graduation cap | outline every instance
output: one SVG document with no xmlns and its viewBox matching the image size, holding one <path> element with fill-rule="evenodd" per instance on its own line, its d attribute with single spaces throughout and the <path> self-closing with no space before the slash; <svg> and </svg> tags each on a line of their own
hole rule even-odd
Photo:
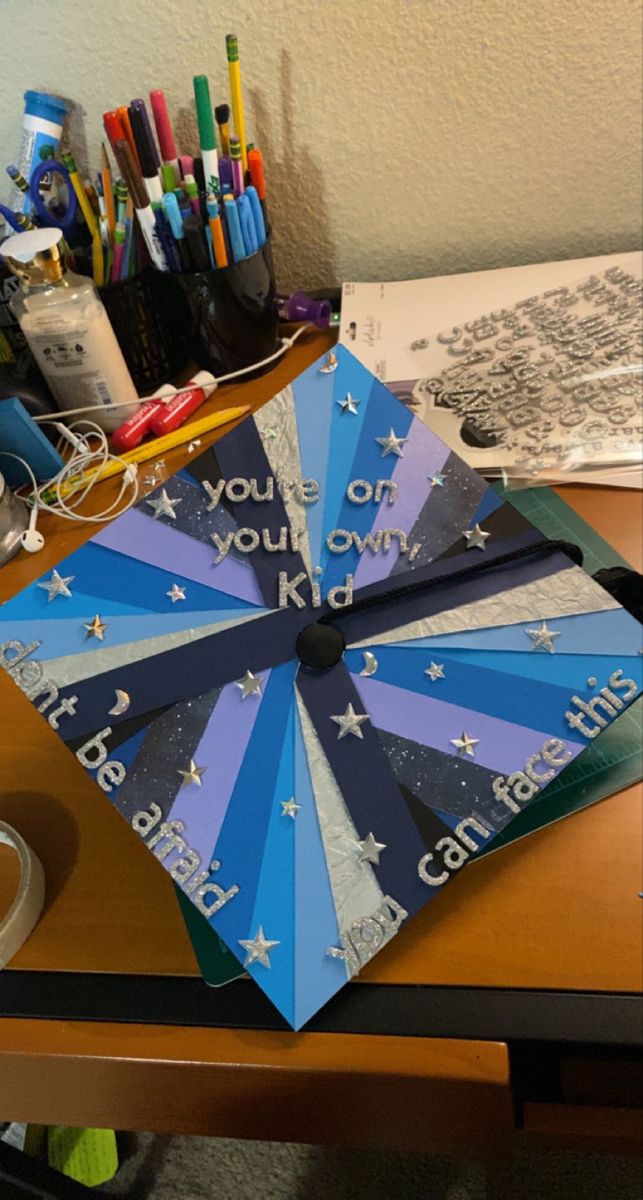
<svg viewBox="0 0 643 1200">
<path fill-rule="evenodd" d="M 0 661 L 33 703 L 294 1028 L 299 1028 L 626 708 L 641 690 L 641 624 L 585 572 L 573 547 L 548 540 L 460 460 L 344 348 L 314 364 L 274 399 L 7 604 L 0 613 Z"/>
</svg>

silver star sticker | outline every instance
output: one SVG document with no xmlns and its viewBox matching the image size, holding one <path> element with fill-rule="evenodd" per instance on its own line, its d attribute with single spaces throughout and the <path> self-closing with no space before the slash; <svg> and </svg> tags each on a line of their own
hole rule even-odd
<svg viewBox="0 0 643 1200">
<path fill-rule="evenodd" d="M 552 653 L 556 652 L 553 644 L 554 640 L 560 636 L 560 632 L 550 630 L 547 626 L 546 620 L 542 620 L 540 629 L 527 629 L 525 632 L 532 640 L 531 650 L 543 650 Z"/>
<path fill-rule="evenodd" d="M 478 744 L 479 740 L 472 737 L 463 731 L 460 738 L 450 739 L 452 745 L 456 747 L 458 755 L 464 754 L 475 758 L 474 746 Z"/>
<path fill-rule="evenodd" d="M 381 457 L 384 457 L 391 453 L 398 457 L 404 457 L 402 446 L 408 439 L 407 437 L 398 437 L 391 427 L 389 434 L 385 437 L 375 437 L 376 442 L 383 447 Z"/>
<path fill-rule="evenodd" d="M 181 787 L 187 786 L 193 784 L 202 787 L 202 777 L 207 768 L 197 766 L 194 759 L 191 758 L 187 768 L 183 770 L 180 769 L 177 773 L 181 775 L 183 780 Z"/>
<path fill-rule="evenodd" d="M 279 941 L 266 939 L 263 928 L 261 924 L 253 939 L 245 940 L 239 940 L 239 944 L 246 950 L 246 957 L 244 961 L 244 966 L 249 966 L 256 962 L 261 963 L 265 968 L 270 968 L 269 952 L 281 944 Z"/>
<path fill-rule="evenodd" d="M 338 740 L 340 740 L 348 734 L 351 734 L 360 739 L 363 739 L 363 734 L 360 727 L 363 722 L 369 720 L 368 714 L 356 714 L 351 703 L 349 702 L 344 713 L 340 715 L 331 715 L 330 719 L 339 726 Z"/>
<path fill-rule="evenodd" d="M 277 438 L 277 431 L 273 426 L 269 426 L 264 428 L 261 435 L 264 440 L 273 440 Z"/>
<path fill-rule="evenodd" d="M 483 531 L 478 523 L 472 530 L 463 531 L 463 536 L 467 542 L 466 550 L 470 550 L 476 548 L 480 550 L 485 550 L 485 542 L 490 537 L 490 533 Z"/>
<path fill-rule="evenodd" d="M 435 486 L 444 487 L 445 475 L 442 473 L 436 473 L 428 477 L 432 487 Z"/>
<path fill-rule="evenodd" d="M 430 679 L 433 682 L 439 679 L 443 679 L 445 678 L 443 665 L 431 661 L 430 666 L 424 672 Z"/>
<path fill-rule="evenodd" d="M 189 453 L 191 454 L 195 452 L 195 450 L 201 446 L 201 442 L 200 438 L 190 442 L 187 448 Z"/>
<path fill-rule="evenodd" d="M 240 688 L 242 693 L 242 699 L 246 699 L 249 695 L 261 695 L 263 679 L 254 675 L 250 670 L 247 670 L 242 679 L 236 682 L 236 686 Z"/>
<path fill-rule="evenodd" d="M 379 866 L 380 856 L 381 852 L 386 849 L 386 844 L 378 843 L 371 831 L 366 838 L 357 842 L 359 861 L 373 863 Z"/>
<path fill-rule="evenodd" d="M 294 820 L 296 818 L 297 812 L 301 809 L 301 805 L 297 804 L 294 797 L 291 797 L 288 801 L 280 801 L 282 810 L 282 816 L 287 816 Z"/>
<path fill-rule="evenodd" d="M 154 520 L 158 519 L 161 515 L 176 521 L 175 506 L 182 502 L 180 498 L 171 499 L 168 495 L 165 488 L 163 488 L 160 497 L 156 499 L 149 499 L 144 502 L 154 510 Z"/>
<path fill-rule="evenodd" d="M 358 407 L 361 402 L 360 399 L 353 398 L 349 390 L 343 400 L 338 399 L 336 402 L 341 409 L 342 413 L 349 413 L 356 416 L 358 412 Z"/>
<path fill-rule="evenodd" d="M 179 600 L 183 601 L 186 600 L 185 589 L 174 582 L 170 590 L 165 593 L 170 598 L 173 604 Z"/>
<path fill-rule="evenodd" d="M 36 585 L 48 592 L 48 602 L 50 602 L 58 596 L 71 597 L 72 593 L 68 586 L 76 578 L 73 576 L 62 578 L 56 569 L 54 569 L 49 580 L 40 582 Z"/>
<path fill-rule="evenodd" d="M 104 639 L 104 635 L 105 631 L 108 627 L 108 625 L 102 622 L 100 616 L 97 614 L 90 623 L 83 624 L 84 629 L 87 630 L 87 637 L 89 638 L 93 636 L 102 642 Z"/>
</svg>

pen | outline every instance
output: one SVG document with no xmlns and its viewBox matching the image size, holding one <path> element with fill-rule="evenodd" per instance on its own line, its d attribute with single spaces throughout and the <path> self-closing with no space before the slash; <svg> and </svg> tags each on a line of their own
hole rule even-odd
<svg viewBox="0 0 643 1200">
<path fill-rule="evenodd" d="M 229 33 L 226 37 L 226 45 L 235 132 L 240 141 L 242 166 L 244 171 L 247 167 L 246 140 L 244 116 L 237 36 Z"/>
<path fill-rule="evenodd" d="M 199 143 L 205 180 L 205 191 L 216 195 L 219 191 L 219 177 L 215 127 L 213 117 L 208 80 L 205 75 L 198 75 L 193 77 L 193 82 L 199 138 Z"/>
<path fill-rule="evenodd" d="M 219 212 L 219 205 L 217 199 L 213 196 L 207 196 L 207 208 L 209 223 L 209 228 L 211 233 L 213 250 L 216 266 L 220 268 L 228 267 L 228 261 L 221 219 Z"/>
<path fill-rule="evenodd" d="M 162 161 L 171 165 L 174 170 L 174 179 L 173 186 L 177 185 L 180 176 L 175 141 L 167 110 L 165 97 L 162 90 L 158 89 L 150 92 L 150 98 L 159 144 Z"/>
<path fill-rule="evenodd" d="M 177 245 L 173 238 L 167 217 L 161 205 L 157 205 L 153 208 L 154 214 L 155 228 L 165 256 L 168 266 L 171 271 L 180 271 L 181 267 L 181 261 Z"/>
<path fill-rule="evenodd" d="M 221 141 L 221 146 L 223 154 L 227 156 L 229 153 L 229 122 L 230 110 L 227 104 L 216 105 L 214 111 Z"/>
<path fill-rule="evenodd" d="M 223 197 L 224 211 L 229 238 L 232 257 L 235 262 L 239 262 L 246 257 L 245 246 L 241 230 L 238 212 L 235 203 L 234 197 L 229 194 Z"/>
<path fill-rule="evenodd" d="M 244 170 L 242 160 L 242 149 L 239 137 L 233 135 L 230 138 L 230 154 L 233 184 L 233 189 L 235 196 L 242 195 L 245 189 L 244 182 Z"/>
<path fill-rule="evenodd" d="M 120 170 L 125 181 L 137 212 L 137 217 L 153 264 L 160 270 L 167 270 L 168 266 L 157 236 L 153 212 L 143 180 L 134 162 L 129 143 L 124 140 L 118 140 L 113 148 Z"/>
<path fill-rule="evenodd" d="M 183 220 L 177 199 L 173 192 L 163 194 L 162 204 L 164 212 L 170 225 L 171 231 L 176 243 L 181 269 L 185 271 L 190 269 L 190 260 L 184 238 L 184 229 Z"/>
<path fill-rule="evenodd" d="M 266 231 L 263 211 L 256 188 L 252 185 L 247 186 L 244 194 L 250 202 L 257 238 L 259 248 L 266 242 Z"/>
<path fill-rule="evenodd" d="M 194 157 L 188 154 L 179 156 L 179 163 L 182 176 L 184 181 L 188 175 L 194 176 Z"/>
<path fill-rule="evenodd" d="M 245 253 L 247 257 L 255 253 L 259 247 L 253 216 L 251 204 L 249 199 L 245 194 L 236 199 L 236 205 L 243 239 L 245 248 Z"/>
<path fill-rule="evenodd" d="M 198 189 L 196 182 L 193 175 L 187 173 L 184 177 L 185 192 L 189 199 L 192 212 L 196 215 L 200 216 L 201 212 Z"/>
<path fill-rule="evenodd" d="M 200 217 L 190 213 L 184 221 L 185 240 L 190 258 L 191 268 L 194 272 L 208 271 L 210 267 L 210 262 L 206 244 L 203 223 Z"/>
<path fill-rule="evenodd" d="M 154 137 L 145 101 L 141 98 L 136 98 L 131 101 L 130 108 L 138 110 L 141 115 L 146 133 L 147 142 L 154 162 L 156 173 L 160 168 L 160 158 Z"/>
<path fill-rule="evenodd" d="M 130 118 L 129 111 L 126 105 L 122 105 L 116 110 L 119 117 L 125 134 L 125 138 L 129 144 L 135 164 L 140 172 L 141 168 L 138 152 L 133 133 Z"/>
<path fill-rule="evenodd" d="M 130 118 L 132 131 L 138 152 L 139 162 L 144 184 L 150 201 L 161 201 L 163 193 L 156 166 L 149 145 L 142 114 L 138 109 L 132 108 L 130 112 Z"/>
</svg>

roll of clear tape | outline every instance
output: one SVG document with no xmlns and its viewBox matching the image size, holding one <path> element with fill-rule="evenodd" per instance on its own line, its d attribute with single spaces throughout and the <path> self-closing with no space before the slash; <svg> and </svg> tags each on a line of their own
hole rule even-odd
<svg viewBox="0 0 643 1200">
<path fill-rule="evenodd" d="M 40 861 L 21 836 L 9 825 L 0 820 L 0 844 L 6 844 L 17 853 L 20 863 L 21 873 L 17 892 L 9 910 L 4 916 L 0 912 L 0 970 L 6 966 L 28 938 L 39 919 L 44 904 L 45 892 L 45 881 L 44 872 Z"/>
</svg>

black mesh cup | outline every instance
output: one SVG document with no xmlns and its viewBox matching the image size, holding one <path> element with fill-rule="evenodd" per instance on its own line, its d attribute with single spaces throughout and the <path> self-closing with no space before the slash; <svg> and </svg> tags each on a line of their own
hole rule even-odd
<svg viewBox="0 0 643 1200">
<path fill-rule="evenodd" d="M 161 274 L 148 266 L 133 278 L 100 288 L 100 295 L 138 393 L 142 396 L 174 378 L 191 359 L 191 320 L 183 302 L 164 286 Z"/>
</svg>

